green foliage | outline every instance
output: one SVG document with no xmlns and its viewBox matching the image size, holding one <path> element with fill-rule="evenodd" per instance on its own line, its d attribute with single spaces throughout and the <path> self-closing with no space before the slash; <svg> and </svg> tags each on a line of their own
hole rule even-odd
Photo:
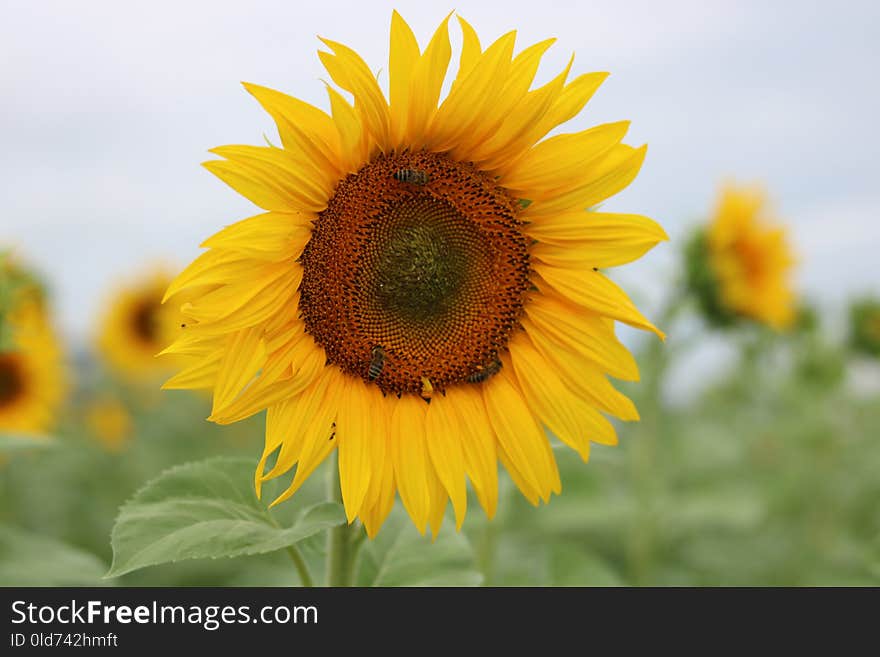
<svg viewBox="0 0 880 657">
<path fill-rule="evenodd" d="M 360 569 L 357 575 L 357 584 L 361 586 L 389 587 L 394 586 L 475 586 L 481 583 L 483 577 L 476 567 L 474 556 L 467 538 L 445 523 L 435 541 L 418 533 L 404 511 L 397 506 L 375 539 L 362 547 L 360 558 Z"/>
<path fill-rule="evenodd" d="M 864 354 L 880 358 L 880 300 L 866 297 L 853 303 L 850 308 L 850 343 L 853 349 Z"/>
<path fill-rule="evenodd" d="M 107 581 L 102 581 L 102 576 L 106 569 L 106 564 L 94 556 L 84 551 L 58 541 L 10 527 L 0 525 L 0 586 L 98 586 L 107 585 Z"/>
<path fill-rule="evenodd" d="M 253 491 L 253 461 L 220 457 L 172 468 L 150 482 L 122 507 L 112 533 L 113 563 L 107 576 L 116 576 L 144 567 L 187 559 L 230 557 L 266 553 L 288 547 L 346 520 L 340 504 L 324 503 L 305 509 L 291 527 L 280 527 Z"/>
</svg>

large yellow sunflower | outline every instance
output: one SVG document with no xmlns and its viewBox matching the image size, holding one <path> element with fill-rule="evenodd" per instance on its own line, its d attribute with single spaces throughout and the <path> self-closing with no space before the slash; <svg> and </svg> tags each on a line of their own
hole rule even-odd
<svg viewBox="0 0 880 657">
<path fill-rule="evenodd" d="M 716 211 L 705 235 L 706 257 L 712 280 L 713 293 L 720 311 L 734 316 L 745 317 L 779 330 L 784 330 L 791 326 L 796 316 L 796 302 L 789 277 L 795 260 L 783 228 L 777 226 L 768 218 L 765 195 L 758 189 L 728 185 L 722 189 Z"/>
<path fill-rule="evenodd" d="M 163 295 L 173 277 L 164 269 L 158 268 L 119 287 L 108 301 L 106 309 L 98 327 L 97 344 L 100 354 L 112 368 L 126 379 L 148 381 L 168 374 L 175 366 L 174 359 L 158 358 L 157 354 L 170 345 L 179 334 L 184 320 L 177 307 L 162 304 Z"/>
<path fill-rule="evenodd" d="M 44 434 L 52 429 L 56 422 L 67 388 L 67 380 L 61 345 L 46 315 L 44 303 L 36 289 L 28 287 L 17 290 L 14 302 L 1 319 L 6 337 L 0 349 L 0 433 Z"/>
<path fill-rule="evenodd" d="M 369 66 L 350 48 L 329 40 L 319 56 L 334 83 L 352 95 L 354 103 L 328 84 L 330 114 L 270 88 L 244 85 L 278 124 L 281 147 L 227 146 L 212 151 L 221 157 L 204 166 L 266 211 L 228 227 L 203 243 L 208 249 L 170 285 L 167 299 L 185 291 L 193 299 L 182 306 L 188 326 L 171 351 L 201 356 L 199 363 L 172 378 L 165 386 L 213 389 L 212 421 L 229 424 L 268 407 L 265 450 L 256 472 L 256 486 L 297 466 L 291 485 L 274 503 L 287 499 L 331 452 L 337 449 L 341 492 L 348 519 L 360 518 L 373 537 L 391 508 L 397 491 L 419 531 L 439 528 L 449 499 L 460 527 L 467 506 L 466 477 L 490 518 L 497 505 L 497 460 L 503 463 L 524 495 L 534 504 L 561 490 L 557 467 L 543 426 L 587 459 L 591 441 L 613 445 L 616 433 L 605 415 L 637 420 L 635 407 L 606 377 L 637 380 L 637 364 L 614 335 L 614 321 L 658 332 L 614 283 L 598 270 L 635 260 L 667 236 L 657 224 L 644 216 L 586 211 L 626 187 L 638 173 L 646 150 L 621 144 L 629 124 L 620 122 L 544 139 L 552 129 L 577 115 L 608 74 L 590 73 L 568 80 L 571 65 L 545 85 L 531 88 L 541 57 L 554 40 L 543 41 L 514 54 L 514 31 L 483 48 L 472 26 L 459 18 L 464 39 L 458 70 L 447 97 L 440 97 L 451 54 L 446 18 L 423 52 L 402 17 L 392 14 L 388 101 Z"/>
</svg>

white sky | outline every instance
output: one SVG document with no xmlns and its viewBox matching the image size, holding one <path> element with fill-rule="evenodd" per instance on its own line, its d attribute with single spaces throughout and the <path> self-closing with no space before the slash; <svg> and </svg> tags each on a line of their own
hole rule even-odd
<svg viewBox="0 0 880 657">
<path fill-rule="evenodd" d="M 396 5 L 424 44 L 452 5 L 431 0 L 387 2 L 46 2 L 5 0 L 0 21 L 0 242 L 15 245 L 50 280 L 66 334 L 85 338 L 108 288 L 154 259 L 184 265 L 198 253 L 197 243 L 224 225 L 255 213 L 255 209 L 199 166 L 209 148 L 226 143 L 262 143 L 262 134 L 273 135 L 271 121 L 237 82 L 257 81 L 326 107 L 316 34 L 354 46 L 374 69 L 386 68 L 391 7 Z M 710 209 L 720 179 L 763 181 L 792 231 L 803 262 L 798 278 L 802 289 L 833 307 L 851 293 L 880 290 L 880 186 L 878 180 L 880 97 L 880 2 L 700 1 L 480 2 L 461 0 L 453 6 L 475 26 L 485 44 L 511 28 L 519 29 L 519 48 L 552 35 L 559 38 L 539 76 L 547 80 L 576 51 L 574 74 L 603 69 L 613 73 L 581 117 L 569 124 L 574 131 L 605 121 L 632 119 L 630 143 L 649 143 L 648 159 L 638 181 L 604 207 L 647 214 L 664 223 L 674 240 Z M 673 242 L 624 270 L 619 277 L 650 310 L 672 272 L 677 246 Z"/>
</svg>

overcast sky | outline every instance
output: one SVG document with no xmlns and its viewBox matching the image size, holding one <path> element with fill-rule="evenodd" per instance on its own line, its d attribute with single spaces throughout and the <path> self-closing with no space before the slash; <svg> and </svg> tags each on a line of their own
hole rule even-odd
<svg viewBox="0 0 880 657">
<path fill-rule="evenodd" d="M 833 308 L 848 294 L 880 289 L 880 185 L 878 181 L 880 98 L 880 2 L 665 1 L 515 2 L 276 2 L 51 2 L 6 0 L 0 21 L 0 178 L 0 243 L 15 245 L 51 282 L 64 331 L 77 339 L 88 335 L 104 294 L 115 282 L 156 260 L 184 265 L 198 253 L 198 242 L 225 225 L 255 213 L 254 208 L 199 166 L 209 148 L 226 143 L 259 143 L 274 131 L 270 120 L 238 83 L 245 80 L 271 86 L 326 107 L 316 35 L 328 36 L 358 49 L 373 69 L 386 69 L 391 7 L 398 7 L 423 44 L 452 6 L 475 26 L 485 44 L 511 28 L 519 29 L 518 48 L 551 36 L 559 37 L 538 77 L 549 80 L 575 51 L 575 73 L 605 69 L 612 74 L 585 112 L 569 126 L 575 131 L 607 120 L 632 119 L 629 143 L 649 143 L 648 159 L 637 181 L 605 208 L 647 214 L 661 221 L 674 239 L 619 276 L 649 308 L 673 269 L 677 238 L 710 210 L 719 182 L 727 177 L 764 183 L 791 231 L 803 262 L 797 279 L 802 289 Z M 453 43 L 460 41 L 457 25 L 452 25 Z"/>
</svg>

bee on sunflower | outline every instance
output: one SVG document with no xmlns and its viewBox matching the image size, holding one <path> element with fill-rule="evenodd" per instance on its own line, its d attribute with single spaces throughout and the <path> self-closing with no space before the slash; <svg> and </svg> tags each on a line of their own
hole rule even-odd
<svg viewBox="0 0 880 657">
<path fill-rule="evenodd" d="M 164 297 L 184 314 L 186 327 L 169 352 L 196 356 L 198 361 L 169 380 L 165 388 L 203 388 L 213 392 L 212 422 L 231 424 L 267 408 L 265 449 L 255 475 L 256 487 L 297 467 L 291 484 L 272 504 L 289 499 L 323 460 L 337 450 L 341 497 L 349 522 L 360 517 L 370 537 L 377 533 L 398 494 L 417 528 L 437 532 L 450 499 L 459 528 L 467 508 L 466 477 L 489 518 L 498 502 L 497 461 L 501 461 L 522 493 L 535 505 L 562 489 L 545 427 L 587 460 L 591 442 L 614 445 L 617 436 L 608 416 L 636 421 L 637 409 L 607 379 L 638 380 L 637 363 L 615 336 L 615 321 L 662 335 L 601 270 L 634 261 L 668 236 L 656 222 L 641 215 L 588 211 L 626 187 L 640 170 L 647 148 L 624 145 L 628 121 L 547 137 L 551 131 L 578 115 L 608 74 L 590 73 L 570 78 L 572 62 L 546 85 L 532 87 L 539 63 L 552 38 L 514 52 L 516 32 L 508 32 L 484 49 L 473 27 L 459 17 L 463 38 L 460 62 L 447 96 L 440 98 L 452 54 L 446 17 L 423 51 L 405 20 L 392 13 L 387 99 L 368 65 L 348 46 L 326 39 L 319 56 L 335 86 L 327 85 L 330 113 L 255 83 L 244 85 L 276 122 L 281 146 L 223 146 L 205 167 L 264 211 L 224 229 L 204 242 L 205 251 L 172 282 Z"/>
<path fill-rule="evenodd" d="M 48 433 L 56 424 L 67 390 L 67 375 L 61 343 L 50 321 L 44 292 L 37 280 L 17 263 L 9 253 L 0 253 L 0 433 L 13 433 L 39 436 Z"/>
</svg>

